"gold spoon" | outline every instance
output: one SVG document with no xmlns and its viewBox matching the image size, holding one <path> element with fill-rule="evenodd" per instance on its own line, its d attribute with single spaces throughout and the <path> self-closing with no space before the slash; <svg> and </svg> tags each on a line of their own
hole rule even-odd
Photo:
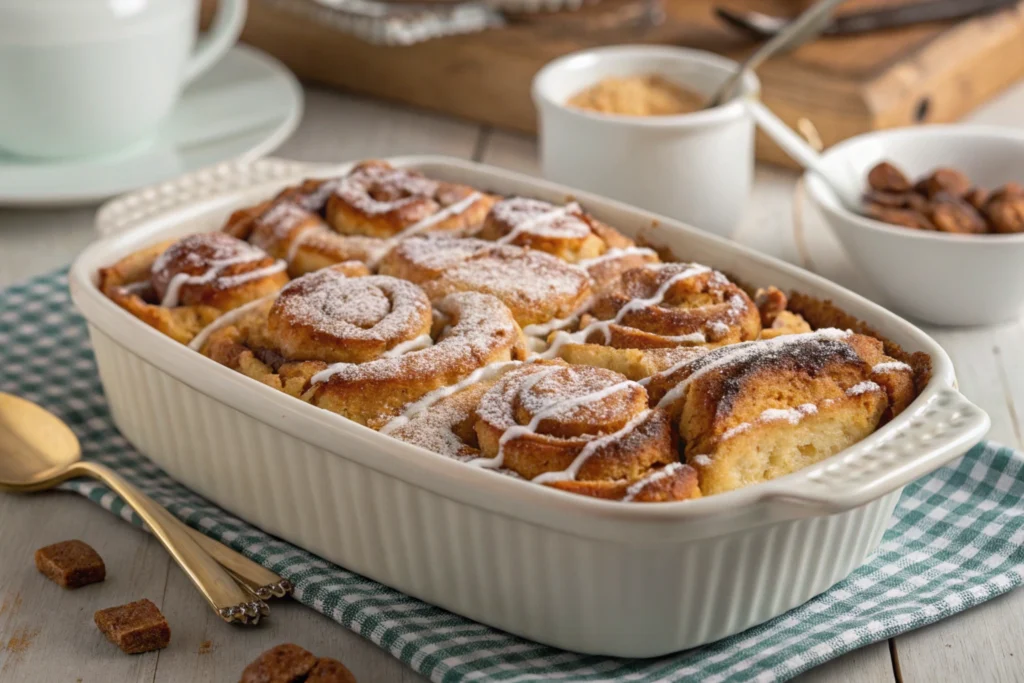
<svg viewBox="0 0 1024 683">
<path fill-rule="evenodd" d="M 232 550 L 181 523 L 163 508 L 115 472 L 102 464 L 82 460 L 80 446 L 76 436 L 64 422 L 38 405 L 7 393 L 0 393 L 0 491 L 27 493 L 50 489 L 71 478 L 87 476 L 104 482 L 138 513 L 224 621 L 256 624 L 269 611 L 263 599 L 283 596 L 292 590 L 289 582 Z"/>
</svg>

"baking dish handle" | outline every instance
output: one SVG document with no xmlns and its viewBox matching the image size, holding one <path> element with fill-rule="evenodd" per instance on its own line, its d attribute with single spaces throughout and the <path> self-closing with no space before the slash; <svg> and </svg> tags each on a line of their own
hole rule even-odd
<svg viewBox="0 0 1024 683">
<path fill-rule="evenodd" d="M 264 158 L 250 161 L 240 160 L 226 162 L 180 176 L 172 180 L 128 193 L 107 202 L 96 212 L 95 227 L 100 236 L 107 236 L 127 230 L 153 218 L 204 200 L 267 183 L 300 176 L 318 169 L 320 165 L 274 158 Z"/>
<path fill-rule="evenodd" d="M 898 489 L 935 470 L 963 454 L 982 439 L 990 427 L 990 420 L 987 414 L 954 389 L 948 388 L 940 391 L 914 414 L 908 423 L 876 442 L 869 440 L 853 447 L 840 457 L 831 459 L 792 475 L 764 485 L 763 501 L 771 504 L 777 512 L 787 517 L 832 514 L 857 507 Z"/>
</svg>

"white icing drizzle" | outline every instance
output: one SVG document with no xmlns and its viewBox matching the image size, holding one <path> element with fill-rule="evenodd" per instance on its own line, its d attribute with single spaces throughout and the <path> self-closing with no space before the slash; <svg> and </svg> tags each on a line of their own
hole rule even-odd
<svg viewBox="0 0 1024 683">
<path fill-rule="evenodd" d="M 617 392 L 635 385 L 632 380 L 626 380 L 599 390 L 578 396 L 556 401 L 536 413 L 527 425 L 515 425 L 505 431 L 499 439 L 499 449 L 495 458 L 480 458 L 470 461 L 470 464 L 485 468 L 492 469 L 502 467 L 504 463 L 504 446 L 511 440 L 529 434 L 534 434 L 541 421 L 567 409 L 602 399 Z M 524 381 L 521 391 L 527 391 L 544 378 L 561 367 L 556 366 L 533 374 Z"/>
<path fill-rule="evenodd" d="M 853 332 L 828 328 L 809 333 L 782 336 L 772 339 L 739 343 L 719 348 L 720 356 L 704 365 L 677 384 L 663 396 L 657 405 L 663 407 L 670 405 L 682 396 L 692 382 L 712 370 L 743 359 L 755 357 L 764 351 L 779 347 L 812 339 L 833 339 L 838 340 L 847 338 Z M 670 375 L 690 363 L 699 359 L 685 359 L 663 371 L 640 381 L 644 385 L 648 384 L 654 377 Z"/>
<path fill-rule="evenodd" d="M 265 252 L 255 250 L 230 258 L 210 261 L 209 268 L 206 272 L 200 275 L 193 275 L 186 273 L 179 273 L 173 276 L 169 282 L 164 296 L 160 305 L 164 307 L 174 307 L 179 305 L 179 297 L 180 289 L 185 285 L 199 285 L 209 283 L 217 279 L 224 268 L 234 265 L 256 261 L 266 258 Z M 270 266 L 245 273 L 222 278 L 226 286 L 229 287 L 285 270 L 287 265 L 284 261 L 279 260 Z"/>
<path fill-rule="evenodd" d="M 392 248 L 398 243 L 423 231 L 449 218 L 460 214 L 467 210 L 484 195 L 479 192 L 473 192 L 464 198 L 407 227 L 403 230 L 384 241 L 379 256 L 369 265 L 375 265 Z"/>
<path fill-rule="evenodd" d="M 231 310 L 219 316 L 199 332 L 188 345 L 193 350 L 199 351 L 213 333 L 218 330 L 239 320 L 248 312 L 256 308 L 261 304 L 277 296 L 277 292 L 247 303 L 237 308 Z"/>
<path fill-rule="evenodd" d="M 683 467 L 683 463 L 675 462 L 667 465 L 638 480 L 628 487 L 626 493 L 621 502 L 632 502 L 639 493 L 649 485 L 674 474 Z"/>
<path fill-rule="evenodd" d="M 508 233 L 496 241 L 496 244 L 503 245 L 511 243 L 517 237 L 522 233 L 532 228 L 582 210 L 578 203 L 572 201 L 571 203 L 522 221 L 517 225 Z"/>
<path fill-rule="evenodd" d="M 428 334 L 424 334 L 410 340 L 400 343 L 382 355 L 381 357 L 386 358 L 397 357 L 409 352 L 426 348 L 433 345 L 433 338 Z"/>
<path fill-rule="evenodd" d="M 710 456 L 706 454 L 698 454 L 691 457 L 692 462 L 697 465 L 702 467 L 706 467 L 712 465 L 712 460 Z"/>
<path fill-rule="evenodd" d="M 855 385 L 846 391 L 847 396 L 859 396 L 866 393 L 877 391 L 881 391 L 881 387 L 876 383 L 872 381 L 864 381 Z"/>
<path fill-rule="evenodd" d="M 556 481 L 571 481 L 576 479 L 579 471 L 582 467 L 598 448 L 617 441 L 627 436 L 650 415 L 651 410 L 644 410 L 633 418 L 617 431 L 594 439 L 587 443 L 566 470 L 543 473 L 535 477 L 531 481 L 541 484 Z"/>
<path fill-rule="evenodd" d="M 578 320 L 581 312 L 576 312 L 567 317 L 559 319 L 554 319 L 547 322 L 528 325 L 522 328 L 523 333 L 529 336 L 545 337 L 553 331 L 563 329 Z"/>
<path fill-rule="evenodd" d="M 606 261 L 632 254 L 640 254 L 654 256 L 658 256 L 655 250 L 645 247 L 630 246 L 625 248 L 614 248 L 610 249 L 603 254 L 599 256 L 577 262 L 576 265 L 585 269 Z"/>
<path fill-rule="evenodd" d="M 900 372 L 899 371 L 913 372 L 911 366 L 905 363 L 897 361 L 881 362 L 872 367 L 872 372 L 875 373 Z"/>
<path fill-rule="evenodd" d="M 384 434 L 388 434 L 407 424 L 414 417 L 443 399 L 467 388 L 472 385 L 482 381 L 487 381 L 501 372 L 507 367 L 521 364 L 521 361 L 507 361 L 484 366 L 476 370 L 458 383 L 440 388 L 427 394 L 417 401 L 406 406 L 402 413 L 385 424 L 379 431 Z"/>
<path fill-rule="evenodd" d="M 610 320 L 595 320 L 580 330 L 571 334 L 563 331 L 559 331 L 548 350 L 538 356 L 544 359 L 554 358 L 566 343 L 584 343 L 592 331 L 603 330 L 605 338 L 605 343 L 609 343 L 611 336 L 610 325 L 618 324 L 627 313 L 638 308 L 660 304 L 671 287 L 680 281 L 691 278 L 712 270 L 706 266 L 691 263 L 681 272 L 673 276 L 660 286 L 652 297 L 644 299 L 639 298 L 631 300 L 618 311 L 615 317 Z"/>
</svg>

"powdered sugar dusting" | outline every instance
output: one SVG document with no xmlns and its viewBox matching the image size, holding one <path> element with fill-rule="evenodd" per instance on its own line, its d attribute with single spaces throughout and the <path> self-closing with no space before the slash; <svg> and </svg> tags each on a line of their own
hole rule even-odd
<svg viewBox="0 0 1024 683">
<path fill-rule="evenodd" d="M 590 227 L 578 214 L 582 212 L 581 207 L 575 202 L 559 207 L 537 200 L 518 197 L 499 202 L 491 209 L 491 217 L 511 230 L 496 241 L 500 244 L 510 244 L 522 234 L 530 234 L 552 238 L 586 238 L 590 233 Z"/>
<path fill-rule="evenodd" d="M 425 200 L 432 200 L 439 188 L 439 183 L 415 172 L 382 165 L 367 165 L 358 168 L 340 181 L 334 192 L 345 202 L 365 215 L 372 216 L 383 215 L 400 209 L 408 205 Z"/>
<path fill-rule="evenodd" d="M 858 396 L 872 392 L 881 391 L 881 387 L 876 383 L 872 381 L 865 381 L 857 384 L 847 390 L 846 393 L 849 396 Z"/>
<path fill-rule="evenodd" d="M 769 422 L 784 421 L 795 426 L 806 417 L 818 413 L 818 407 L 812 403 L 805 403 L 794 408 L 784 409 L 766 409 L 752 422 L 741 423 L 723 433 L 721 439 L 726 440 L 747 431 L 755 425 Z"/>
<path fill-rule="evenodd" d="M 914 372 L 911 366 L 905 363 L 898 361 L 889 361 L 880 363 L 873 366 L 872 371 L 874 373 L 903 372 Z"/>
</svg>

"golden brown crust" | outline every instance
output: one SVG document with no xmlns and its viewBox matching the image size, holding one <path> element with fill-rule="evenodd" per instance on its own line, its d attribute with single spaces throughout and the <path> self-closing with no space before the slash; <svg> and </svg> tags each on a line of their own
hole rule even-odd
<svg viewBox="0 0 1024 683">
<path fill-rule="evenodd" d="M 448 267 L 440 277 L 423 283 L 423 287 L 432 300 L 437 300 L 454 292 L 475 291 L 487 293 L 501 300 L 512 312 L 517 322 L 523 326 L 568 316 L 579 309 L 590 297 L 589 279 L 584 271 L 543 253 L 510 246 L 497 246 L 474 254 L 469 258 Z"/>
<path fill-rule="evenodd" d="M 599 222 L 587 214 L 576 204 L 558 206 L 539 200 L 520 197 L 514 197 L 500 201 L 493 206 L 477 236 L 483 239 L 543 251 L 566 261 L 574 263 L 581 260 L 594 258 L 605 252 L 611 247 L 601 235 L 619 234 L 604 226 L 599 227 Z M 622 236 L 624 243 L 620 246 L 631 246 L 632 242 Z"/>
<path fill-rule="evenodd" d="M 110 267 L 101 269 L 99 273 L 99 288 L 112 300 L 137 318 L 181 343 L 188 343 L 204 328 L 223 313 L 276 291 L 288 281 L 288 276 L 271 256 L 227 235 L 213 233 L 204 235 L 194 235 L 175 241 L 167 241 L 131 254 Z M 240 262 L 217 267 L 217 263 L 241 257 Z M 179 288 L 173 283 L 176 277 L 184 280 Z"/>
<path fill-rule="evenodd" d="M 570 366 L 560 361 L 528 364 L 505 373 L 481 398 L 476 410 L 475 432 L 482 457 L 527 479 L 581 493 L 603 497 L 625 496 L 630 485 L 639 482 L 656 470 L 678 462 L 668 415 L 664 411 L 647 409 L 647 393 L 641 385 L 611 371 L 583 366 Z"/>
<path fill-rule="evenodd" d="M 467 186 L 431 180 L 414 171 L 395 168 L 383 161 L 367 161 L 358 165 L 344 178 L 340 180 L 327 202 L 326 219 L 337 233 L 387 238 L 395 235 L 451 206 L 476 195 L 470 207 L 431 226 L 431 230 L 437 232 L 458 232 L 475 228 L 481 224 L 496 199 Z"/>
<path fill-rule="evenodd" d="M 376 429 L 398 414 L 401 408 L 437 388 L 454 384 L 479 368 L 497 362 L 523 359 L 526 350 L 518 325 L 498 299 L 475 292 L 456 293 L 435 303 L 445 325 L 433 325 L 431 306 L 422 291 L 412 283 L 385 276 L 348 277 L 332 268 L 294 280 L 272 304 L 255 309 L 234 323 L 212 333 L 201 351 L 215 360 L 285 392 Z M 393 354 L 403 344 L 405 353 Z"/>
</svg>

